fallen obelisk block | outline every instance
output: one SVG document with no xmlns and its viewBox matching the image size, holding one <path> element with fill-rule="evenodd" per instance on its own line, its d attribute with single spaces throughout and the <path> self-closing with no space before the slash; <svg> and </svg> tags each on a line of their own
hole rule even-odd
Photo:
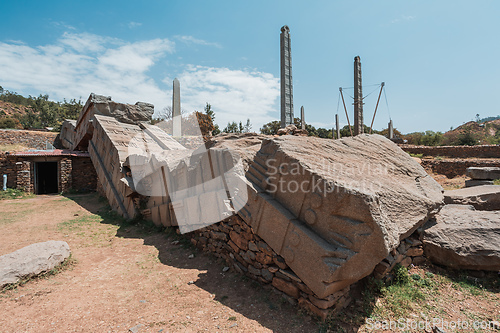
<svg viewBox="0 0 500 333">
<path fill-rule="evenodd" d="M 474 180 L 493 180 L 500 179 L 500 168 L 498 167 L 469 167 L 466 172 L 467 176 L 471 177 Z"/>
<path fill-rule="evenodd" d="M 434 220 L 425 225 L 423 240 L 426 257 L 435 263 L 455 268 L 465 269 L 499 271 L 500 267 L 500 212 L 476 211 L 472 206 L 462 205 L 446 205 L 436 216 Z"/>
<path fill-rule="evenodd" d="M 500 185 L 485 185 L 481 186 L 477 186 L 454 190 L 449 190 L 444 192 L 444 200 L 445 204 L 451 204 L 472 205 L 477 210 L 500 210 Z"/>
<path fill-rule="evenodd" d="M 270 140 L 264 140 L 245 177 L 250 181 L 248 187 L 248 201 L 239 214 L 272 249 L 285 258 L 286 264 L 320 297 L 325 297 L 338 291 L 370 274 L 378 263 L 405 238 L 439 211 L 443 201 L 442 188 L 425 171 L 420 165 L 388 139 L 377 135 L 361 135 L 339 140 L 327 140 L 311 137 L 284 136 Z"/>
</svg>

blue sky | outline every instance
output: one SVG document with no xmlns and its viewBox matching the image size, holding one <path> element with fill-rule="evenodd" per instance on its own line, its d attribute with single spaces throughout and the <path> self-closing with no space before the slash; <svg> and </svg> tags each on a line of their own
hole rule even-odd
<svg viewBox="0 0 500 333">
<path fill-rule="evenodd" d="M 91 92 L 112 96 L 114 101 L 132 103 L 144 101 L 153 103 L 158 112 L 171 103 L 172 80 L 176 77 L 180 79 L 182 108 L 188 111 L 201 110 L 208 101 L 216 113 L 216 122 L 223 127 L 230 121 L 244 121 L 249 117 L 255 131 L 270 120 L 279 120 L 279 35 L 281 26 L 288 25 L 291 33 L 295 115 L 299 116 L 301 104 L 305 107 L 307 121 L 315 126 L 332 127 L 338 103 L 338 87 L 353 87 L 353 59 L 358 54 L 361 58 L 365 95 L 377 88 L 373 85 L 385 81 L 389 110 L 382 99 L 375 123 L 375 129 L 385 128 L 391 116 L 397 129 L 405 133 L 426 130 L 444 131 L 473 119 L 477 113 L 483 117 L 500 115 L 496 100 L 500 70 L 499 60 L 500 3 L 493 1 L 357 1 L 356 5 L 346 1 L 86 1 L 2 1 L 0 13 L 0 84 L 3 88 L 27 95 L 49 94 L 51 99 L 78 98 L 85 100 Z M 377 91 L 365 99 L 365 123 L 369 125 L 375 107 Z M 339 109 L 342 124 L 347 122 L 343 110 Z M 348 109 L 352 118 L 352 104 L 348 100 Z M 353 92 L 346 90 L 347 100 Z"/>
</svg>

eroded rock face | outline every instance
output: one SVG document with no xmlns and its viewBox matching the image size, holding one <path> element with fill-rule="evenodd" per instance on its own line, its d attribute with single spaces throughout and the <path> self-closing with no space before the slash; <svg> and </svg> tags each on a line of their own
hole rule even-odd
<svg viewBox="0 0 500 333">
<path fill-rule="evenodd" d="M 246 174 L 249 184 L 248 204 L 238 213 L 277 253 L 283 256 L 290 267 L 318 296 L 324 297 L 349 285 L 369 274 L 382 259 L 405 238 L 437 212 L 442 205 L 442 188 L 424 170 L 420 165 L 389 140 L 377 135 L 362 135 L 338 140 L 327 140 L 310 137 L 285 136 L 263 141 L 262 146 Z"/>
<path fill-rule="evenodd" d="M 481 186 L 477 186 L 455 190 L 444 191 L 444 197 L 445 204 L 452 204 L 471 205 L 478 210 L 500 210 L 500 185 L 483 185 Z"/>
<path fill-rule="evenodd" d="M 423 239 L 426 256 L 432 261 L 439 264 L 455 268 L 479 270 L 487 270 L 496 271 L 500 270 L 500 212 L 476 211 L 472 206 L 462 205 L 446 205 L 436 216 L 434 220 L 426 224 Z"/>
<path fill-rule="evenodd" d="M 59 265 L 70 256 L 70 249 L 68 244 L 63 241 L 47 241 L 30 245 L 9 254 L 0 256 L 0 288 L 8 284 L 16 283 L 21 279 L 28 276 L 35 276 L 43 272 L 49 271 Z"/>
</svg>

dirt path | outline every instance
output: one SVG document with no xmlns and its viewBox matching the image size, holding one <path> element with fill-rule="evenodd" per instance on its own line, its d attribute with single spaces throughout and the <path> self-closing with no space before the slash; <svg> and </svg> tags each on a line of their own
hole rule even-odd
<svg viewBox="0 0 500 333">
<path fill-rule="evenodd" d="M 197 252 L 182 241 L 176 245 L 176 236 L 139 226 L 119 226 L 114 219 L 107 214 L 105 204 L 94 194 L 69 197 L 58 196 L 39 196 L 32 199 L 0 201 L 0 256 L 33 243 L 49 240 L 66 240 L 70 246 L 75 264 L 55 276 L 31 281 L 16 289 L 0 293 L 0 332 L 127 332 L 131 329 L 135 332 L 315 332 L 319 326 L 309 317 L 304 315 L 271 290 L 232 272 L 223 273 L 224 263 L 211 256 Z M 190 254 L 195 254 L 195 258 L 189 259 Z"/>
</svg>

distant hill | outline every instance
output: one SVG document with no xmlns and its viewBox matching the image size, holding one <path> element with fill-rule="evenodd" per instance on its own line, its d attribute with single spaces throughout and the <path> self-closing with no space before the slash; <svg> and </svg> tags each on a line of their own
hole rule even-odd
<svg viewBox="0 0 500 333">
<path fill-rule="evenodd" d="M 9 117 L 21 117 L 26 114 L 29 107 L 24 105 L 14 104 L 16 103 L 7 102 L 0 100 L 0 117 L 6 116 Z"/>
<path fill-rule="evenodd" d="M 500 116 L 495 116 L 497 117 L 492 116 L 490 117 L 483 118 L 478 121 L 478 123 L 482 123 L 489 122 L 495 120 L 500 119 Z"/>
<path fill-rule="evenodd" d="M 81 102 L 74 99 L 67 101 L 60 102 L 50 101 L 48 95 L 41 95 L 37 97 L 25 97 L 16 93 L 3 89 L 0 85 L 0 128 L 22 128 L 27 129 L 46 128 L 50 127 L 57 131 L 59 130 L 62 123 L 65 119 L 76 119 L 83 106 Z"/>
<path fill-rule="evenodd" d="M 468 122 L 458 127 L 443 134 L 443 139 L 442 144 L 447 145 L 465 145 L 488 144 L 500 144 L 500 117 L 488 117 L 480 120 L 479 122 L 473 121 Z"/>
</svg>

